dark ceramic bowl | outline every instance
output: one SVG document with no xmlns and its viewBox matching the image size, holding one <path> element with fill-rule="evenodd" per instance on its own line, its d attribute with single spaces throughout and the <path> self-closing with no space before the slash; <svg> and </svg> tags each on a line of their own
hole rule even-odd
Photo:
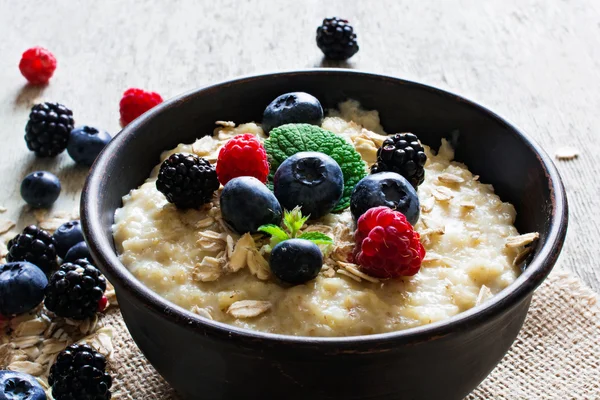
<svg viewBox="0 0 600 400">
<path fill-rule="evenodd" d="M 185 399 L 460 399 L 474 389 L 498 363 L 510 347 L 524 322 L 534 290 L 549 274 L 561 250 L 567 229 L 567 201 L 561 180 L 551 160 L 538 146 L 516 128 L 492 112 L 464 98 L 427 86 L 395 78 L 351 71 L 330 69 L 279 73 L 232 80 L 181 95 L 156 107 L 130 124 L 108 145 L 94 165 L 87 181 L 82 198 L 82 218 L 84 231 L 95 260 L 115 287 L 123 317 L 135 341 L 146 357 Z M 350 98 L 359 100 L 366 109 L 378 109 L 386 132 L 412 131 L 425 143 L 437 149 L 441 138 L 451 135 L 457 149 L 455 158 L 466 163 L 484 182 L 493 184 L 501 198 L 514 204 L 518 214 L 516 225 L 520 232 L 538 231 L 540 235 L 533 257 L 522 275 L 509 287 L 482 305 L 442 322 L 397 332 L 367 336 L 331 338 L 285 336 L 246 330 L 203 318 L 166 301 L 139 282 L 117 259 L 111 231 L 115 209 L 121 206 L 121 197 L 144 181 L 158 161 L 161 152 L 213 132 L 214 120 L 260 121 L 264 107 L 279 94 L 293 91 L 306 91 L 318 97 L 325 107 L 334 107 L 341 101 Z"/>
</svg>

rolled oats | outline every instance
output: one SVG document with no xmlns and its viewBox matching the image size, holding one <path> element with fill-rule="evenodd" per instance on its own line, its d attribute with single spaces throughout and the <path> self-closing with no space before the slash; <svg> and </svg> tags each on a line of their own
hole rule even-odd
<svg viewBox="0 0 600 400">
<path fill-rule="evenodd" d="M 524 234 L 517 236 L 512 236 L 507 238 L 505 246 L 510 248 L 514 248 L 524 246 L 530 244 L 539 238 L 539 232 L 532 232 L 530 233 Z"/>
<path fill-rule="evenodd" d="M 231 315 L 236 318 L 252 318 L 264 313 L 271 308 L 271 303 L 268 301 L 242 300 L 234 303 L 228 308 L 227 313 Z"/>
</svg>

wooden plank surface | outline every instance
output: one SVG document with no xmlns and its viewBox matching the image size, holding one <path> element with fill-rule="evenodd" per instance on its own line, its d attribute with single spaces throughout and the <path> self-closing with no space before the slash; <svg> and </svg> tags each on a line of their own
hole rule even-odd
<svg viewBox="0 0 600 400">
<path fill-rule="evenodd" d="M 244 74 L 322 66 L 340 66 L 388 74 L 426 83 L 459 93 L 492 108 L 537 139 L 549 154 L 568 144 L 582 152 L 577 160 L 556 162 L 567 187 L 571 209 L 571 223 L 561 264 L 574 271 L 596 290 L 600 292 L 600 267 L 596 264 L 600 242 L 599 214 L 600 208 L 600 166 L 600 3 L 594 0 L 501 0 L 395 1 L 315 0 L 242 1 L 226 0 L 198 1 L 29 1 L 0 0 L 0 205 L 9 209 L 0 218 L 19 221 L 19 228 L 34 219 L 19 197 L 19 182 L 26 173 L 39 169 L 51 170 L 63 180 L 63 192 L 52 212 L 75 208 L 87 170 L 74 165 L 66 153 L 53 160 L 38 160 L 25 149 L 23 131 L 31 105 L 41 100 L 58 101 L 74 109 L 76 124 L 98 125 L 115 134 L 119 129 L 118 100 L 127 87 L 142 87 L 160 92 L 166 98 L 199 86 Z M 349 63 L 324 63 L 314 41 L 315 30 L 323 17 L 335 15 L 349 18 L 357 30 L 361 50 Z M 16 68 L 22 51 L 34 45 L 48 46 L 58 58 L 58 69 L 50 85 L 44 88 L 28 87 Z"/>
</svg>

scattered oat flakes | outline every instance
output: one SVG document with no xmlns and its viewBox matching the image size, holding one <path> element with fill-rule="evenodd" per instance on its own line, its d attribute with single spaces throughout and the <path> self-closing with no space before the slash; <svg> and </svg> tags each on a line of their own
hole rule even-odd
<svg viewBox="0 0 600 400">
<path fill-rule="evenodd" d="M 351 263 L 344 262 L 338 261 L 337 264 L 341 267 L 343 268 L 350 273 L 360 278 L 373 283 L 379 283 L 379 279 L 376 278 L 368 275 L 359 270 L 359 266 L 355 264 Z"/>
<path fill-rule="evenodd" d="M 476 306 L 481 304 L 483 303 L 493 296 L 492 292 L 491 291 L 486 285 L 482 285 L 479 292 L 476 302 Z"/>
<path fill-rule="evenodd" d="M 426 213 L 427 213 L 431 212 L 434 206 L 435 199 L 431 196 L 429 196 L 420 204 L 421 212 Z"/>
<path fill-rule="evenodd" d="M 480 177 L 479 175 L 473 175 L 472 180 L 474 181 L 478 181 Z"/>
<path fill-rule="evenodd" d="M 469 202 L 465 201 L 460 204 L 460 207 L 465 209 L 467 210 L 471 210 L 476 208 L 476 204 L 472 202 Z"/>
<path fill-rule="evenodd" d="M 271 308 L 271 303 L 268 301 L 245 300 L 235 302 L 228 307 L 227 313 L 231 315 L 236 318 L 250 318 L 255 317 L 267 311 Z"/>
<path fill-rule="evenodd" d="M 213 320 L 213 318 L 211 314 L 208 309 L 200 307 L 199 307 L 195 305 L 191 308 L 191 312 L 192 312 L 208 319 Z"/>
<path fill-rule="evenodd" d="M 359 276 L 355 275 L 344 269 L 339 269 L 335 272 L 337 273 L 348 277 L 356 281 L 357 282 L 361 282 L 362 280 Z"/>
<path fill-rule="evenodd" d="M 0 213 L 3 213 L 7 211 L 7 208 L 3 206 L 0 206 Z"/>
<path fill-rule="evenodd" d="M 330 266 L 326 264 L 324 264 L 322 268 L 321 273 L 322 275 L 328 278 L 330 278 L 334 277 L 336 272 L 335 269 Z"/>
<path fill-rule="evenodd" d="M 571 160 L 577 158 L 579 154 L 578 150 L 572 147 L 562 147 L 564 148 L 559 148 L 555 153 L 556 158 L 559 160 Z"/>
<path fill-rule="evenodd" d="M 56 230 L 63 224 L 70 221 L 67 219 L 55 217 L 52 218 L 43 220 L 39 223 L 39 227 L 44 230 L 52 232 Z"/>
<path fill-rule="evenodd" d="M 236 244 L 232 254 L 226 267 L 227 271 L 232 272 L 236 272 L 245 267 L 247 263 L 248 254 L 251 249 L 255 248 L 255 244 L 254 240 L 250 234 L 246 233 L 238 240 Z"/>
<path fill-rule="evenodd" d="M 214 224 L 215 222 L 215 220 L 211 217 L 207 217 L 203 219 L 198 221 L 195 226 L 199 229 L 206 228 Z"/>
<path fill-rule="evenodd" d="M 29 374 L 36 377 L 41 375 L 45 372 L 45 368 L 40 364 L 34 362 L 28 361 L 16 361 L 7 366 L 8 370 Z"/>
<path fill-rule="evenodd" d="M 439 228 L 428 228 L 424 230 L 419 232 L 421 239 L 424 239 L 430 236 L 437 235 L 441 235 L 445 234 L 445 230 L 444 226 Z"/>
<path fill-rule="evenodd" d="M 34 209 L 33 212 L 34 216 L 38 223 L 46 219 L 47 219 L 48 211 L 47 209 Z"/>
<path fill-rule="evenodd" d="M 515 258 L 513 264 L 515 266 L 519 266 L 524 262 L 525 262 L 528 257 L 531 253 L 533 249 L 529 245 L 521 250 Z"/>
<path fill-rule="evenodd" d="M 512 236 L 507 238 L 505 246 L 511 248 L 519 247 L 527 245 L 533 242 L 539 238 L 539 232 L 533 232 L 531 233 L 524 234 L 517 236 Z"/>
<path fill-rule="evenodd" d="M 251 273 L 257 277 L 258 279 L 265 280 L 269 279 L 270 275 L 270 270 L 269 265 L 267 261 L 260 253 L 257 248 L 250 248 L 247 254 L 247 264 Z"/>
<path fill-rule="evenodd" d="M 192 273 L 192 277 L 196 280 L 203 282 L 209 282 L 217 280 L 221 276 L 222 272 L 222 267 L 225 260 L 221 260 L 217 258 L 213 257 L 205 256 L 200 263 L 196 264 L 194 268 Z"/>
<path fill-rule="evenodd" d="M 441 183 L 454 184 L 456 184 L 464 182 L 464 179 L 456 175 L 449 173 L 443 173 L 439 175 L 438 174 L 437 178 Z"/>
<path fill-rule="evenodd" d="M 3 234 L 9 231 L 17 225 L 12 221 L 8 220 L 0 220 L 0 234 Z"/>
<path fill-rule="evenodd" d="M 234 122 L 232 121 L 224 121 L 218 120 L 214 122 L 216 123 L 214 124 L 219 125 L 225 127 L 229 127 L 233 128 L 236 126 Z"/>
<path fill-rule="evenodd" d="M 451 190 L 445 187 L 437 187 L 432 189 L 432 194 L 434 198 L 438 201 L 443 202 L 451 200 L 454 196 L 454 195 Z"/>
</svg>

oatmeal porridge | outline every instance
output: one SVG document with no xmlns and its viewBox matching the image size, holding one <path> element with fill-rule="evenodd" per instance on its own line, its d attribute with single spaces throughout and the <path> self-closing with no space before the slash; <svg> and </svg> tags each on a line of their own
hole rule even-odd
<svg viewBox="0 0 600 400">
<path fill-rule="evenodd" d="M 160 166 L 155 167 L 146 182 L 123 197 L 123 206 L 116 211 L 113 229 L 115 243 L 121 262 L 145 285 L 171 302 L 205 317 L 243 328 L 275 333 L 306 336 L 343 336 L 372 334 L 406 329 L 446 319 L 480 304 L 512 283 L 520 275 L 519 263 L 527 249 L 525 245 L 536 239 L 535 234 L 520 235 L 513 225 L 516 215 L 514 207 L 494 194 L 492 186 L 483 183 L 462 164 L 453 160 L 454 152 L 448 142 L 443 140 L 438 152 L 423 145 L 427 158 L 424 181 L 418 188 L 420 216 L 415 226 L 426 252 L 418 274 L 392 279 L 381 279 L 365 274 L 352 258 L 354 221 L 349 208 L 329 214 L 302 227 L 303 232 L 321 232 L 333 238 L 333 243 L 325 253 L 322 268 L 314 280 L 295 286 L 283 285 L 274 278 L 269 267 L 269 236 L 259 234 L 236 234 L 223 220 L 219 205 L 220 187 L 211 200 L 201 208 L 177 209 L 155 186 Z M 368 168 L 377 161 L 377 151 L 388 137 L 380 124 L 378 112 L 362 110 L 357 101 L 346 101 L 324 118 L 321 127 L 340 136 L 354 147 Z M 267 137 L 259 124 L 219 121 L 213 134 L 165 152 L 161 156 L 161 162 L 174 153 L 192 153 L 215 164 L 221 147 L 234 136 L 249 133 L 264 141 Z"/>
</svg>

